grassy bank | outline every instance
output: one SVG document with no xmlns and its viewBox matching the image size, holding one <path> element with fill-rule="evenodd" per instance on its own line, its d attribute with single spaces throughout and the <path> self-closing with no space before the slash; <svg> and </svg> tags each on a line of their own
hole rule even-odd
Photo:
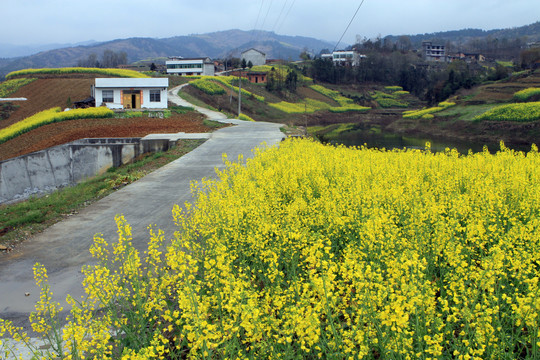
<svg viewBox="0 0 540 360">
<path fill-rule="evenodd" d="M 67 216 L 75 213 L 84 207 L 106 196 L 119 188 L 128 184 L 142 177 L 152 171 L 178 158 L 192 150 L 204 142 L 203 140 L 183 140 L 176 147 L 168 151 L 147 155 L 130 164 L 125 165 L 118 168 L 112 168 L 106 173 L 72 187 L 65 188 L 42 197 L 35 197 L 20 203 L 0 206 L 0 244 L 10 247 L 57 222 Z"/>
</svg>

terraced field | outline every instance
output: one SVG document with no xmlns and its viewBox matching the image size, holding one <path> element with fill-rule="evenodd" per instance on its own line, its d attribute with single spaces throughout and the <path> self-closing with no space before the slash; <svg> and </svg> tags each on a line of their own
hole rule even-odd
<svg viewBox="0 0 540 360">
<path fill-rule="evenodd" d="M 184 114 L 173 113 L 169 119 L 159 119 L 144 117 L 125 119 L 110 118 L 106 119 L 82 119 L 50 124 L 33 130 L 0 145 L 0 161 L 79 139 L 90 137 L 141 137 L 153 133 L 206 132 L 211 129 L 203 124 L 203 116 L 195 112 L 188 112 Z M 49 76 L 45 78 L 39 78 L 35 81 L 24 86 L 9 97 L 23 97 L 29 100 L 13 102 L 17 107 L 6 120 L 0 120 L 0 130 L 41 111 L 55 107 L 67 108 L 68 99 L 72 102 L 82 100 L 90 96 L 95 77 L 91 75 L 84 77 L 80 76 Z"/>
</svg>

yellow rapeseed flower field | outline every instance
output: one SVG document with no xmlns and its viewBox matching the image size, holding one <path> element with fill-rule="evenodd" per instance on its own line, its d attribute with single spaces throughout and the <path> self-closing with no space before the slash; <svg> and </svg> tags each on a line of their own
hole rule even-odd
<svg viewBox="0 0 540 360">
<path fill-rule="evenodd" d="M 105 107 L 79 109 L 75 109 L 67 111 L 61 111 L 60 106 L 42 111 L 0 130 L 0 144 L 38 127 L 48 124 L 67 120 L 91 118 L 104 118 L 111 117 L 115 114 L 113 111 Z"/>
<path fill-rule="evenodd" d="M 452 150 L 436 154 L 421 150 L 390 151 L 326 146 L 309 140 L 287 140 L 278 147 L 256 150 L 254 158 L 227 163 L 218 180 L 208 180 L 192 185 L 198 199 L 184 211 L 178 206 L 172 211 L 178 230 L 170 243 L 159 230 L 151 228 L 148 249 L 143 257 L 131 246 L 131 227 L 118 215 L 118 241 L 109 242 L 98 235 L 91 250 L 97 264 L 84 268 L 86 299 L 72 303 L 72 319 L 63 332 L 63 358 L 136 359 L 479 359 L 540 359 L 540 156 L 535 145 L 528 154 L 504 149 L 494 155 L 485 152 L 463 156 Z M 9 333 L 25 339 L 9 322 L 0 322 L 0 337 Z M 48 293 L 40 266 L 36 269 L 38 284 Z M 47 311 L 56 315 L 56 304 Z"/>
<path fill-rule="evenodd" d="M 132 78 L 146 78 L 151 77 L 140 72 L 132 70 L 125 69 L 107 68 L 95 68 L 73 67 L 68 67 L 64 68 L 52 68 L 30 69 L 26 69 L 14 71 L 6 75 L 6 79 L 10 79 L 16 76 L 30 75 L 51 74 L 75 74 L 80 73 L 95 74 L 109 76 L 114 76 Z"/>
</svg>

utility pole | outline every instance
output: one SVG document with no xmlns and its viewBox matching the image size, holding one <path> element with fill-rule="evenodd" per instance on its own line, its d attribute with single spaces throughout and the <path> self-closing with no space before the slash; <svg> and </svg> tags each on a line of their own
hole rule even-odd
<svg viewBox="0 0 540 360">
<path fill-rule="evenodd" d="M 239 77 L 239 85 L 238 102 L 238 117 L 240 117 L 241 111 L 241 85 L 242 79 L 241 81 L 242 70 L 240 70 Z"/>
</svg>

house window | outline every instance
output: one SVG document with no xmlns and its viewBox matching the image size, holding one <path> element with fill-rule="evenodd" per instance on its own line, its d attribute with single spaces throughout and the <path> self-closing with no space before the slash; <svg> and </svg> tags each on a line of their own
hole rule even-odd
<svg viewBox="0 0 540 360">
<path fill-rule="evenodd" d="M 161 91 L 159 90 L 150 90 L 150 102 L 161 102 Z"/>
<path fill-rule="evenodd" d="M 114 102 L 113 91 L 114 90 L 103 90 L 102 93 L 102 102 L 106 103 L 110 103 Z"/>
</svg>

